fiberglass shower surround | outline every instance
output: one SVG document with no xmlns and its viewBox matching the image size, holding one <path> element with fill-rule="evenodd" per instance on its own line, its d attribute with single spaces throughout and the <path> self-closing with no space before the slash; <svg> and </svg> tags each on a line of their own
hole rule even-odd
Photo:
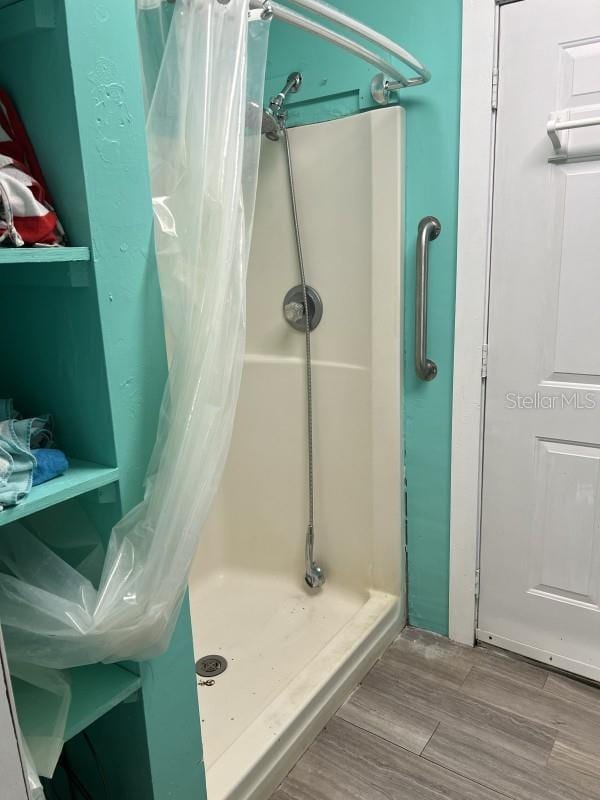
<svg viewBox="0 0 600 800">
<path fill-rule="evenodd" d="M 294 127 L 288 131 L 294 163 L 296 196 L 307 275 L 324 301 L 323 319 L 311 339 L 314 414 L 316 557 L 328 579 L 322 591 L 307 589 L 304 579 L 307 500 L 306 358 L 304 334 L 288 325 L 281 304 L 299 278 L 285 143 L 262 142 L 256 212 L 247 288 L 247 327 L 245 361 L 232 442 L 225 471 L 190 574 L 190 604 L 195 660 L 214 653 L 227 658 L 228 668 L 211 687 L 198 686 L 209 797 L 213 800 L 262 800 L 292 765 L 302 743 L 307 744 L 400 629 L 405 619 L 401 437 L 402 379 L 402 254 L 404 112 L 396 105 L 324 123 Z"/>
</svg>

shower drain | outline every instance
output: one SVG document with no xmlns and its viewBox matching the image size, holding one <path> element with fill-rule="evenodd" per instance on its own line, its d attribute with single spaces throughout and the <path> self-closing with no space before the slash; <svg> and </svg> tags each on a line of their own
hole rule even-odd
<svg viewBox="0 0 600 800">
<path fill-rule="evenodd" d="M 199 659 L 196 663 L 195 668 L 198 675 L 202 677 L 214 677 L 219 675 L 227 669 L 227 661 L 224 657 L 217 655 L 208 655 Z"/>
</svg>

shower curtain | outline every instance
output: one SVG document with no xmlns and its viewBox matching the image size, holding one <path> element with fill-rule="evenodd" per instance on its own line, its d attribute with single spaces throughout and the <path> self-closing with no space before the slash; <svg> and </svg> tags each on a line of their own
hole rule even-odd
<svg viewBox="0 0 600 800">
<path fill-rule="evenodd" d="M 146 479 L 144 500 L 118 523 L 111 534 L 98 587 L 53 552 L 22 524 L 7 527 L 0 538 L 0 617 L 11 662 L 59 669 L 92 663 L 147 659 L 166 650 L 186 588 L 189 568 L 223 469 L 231 436 L 241 376 L 245 339 L 245 285 L 256 190 L 268 22 L 248 22 L 248 0 L 177 0 L 168 29 L 160 0 L 138 0 L 138 17 L 146 85 L 148 150 L 155 222 L 155 241 L 170 359 L 169 377 L 163 400 L 156 443 Z M 34 761 L 44 763 L 46 775 L 61 749 L 66 711 L 56 727 L 61 732 Z"/>
</svg>

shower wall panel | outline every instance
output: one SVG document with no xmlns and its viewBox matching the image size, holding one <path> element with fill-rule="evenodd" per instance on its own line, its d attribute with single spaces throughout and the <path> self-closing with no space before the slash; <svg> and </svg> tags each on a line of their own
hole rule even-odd
<svg viewBox="0 0 600 800">
<path fill-rule="evenodd" d="M 401 215 L 401 160 L 403 111 L 396 107 L 290 131 L 302 242 L 308 283 L 318 291 L 324 303 L 323 319 L 312 335 L 315 444 L 316 552 L 330 579 L 352 591 L 365 594 L 375 588 L 401 595 L 401 538 L 400 401 Z M 212 570 L 216 564 L 286 574 L 301 583 L 304 575 L 304 539 L 307 516 L 307 471 L 305 349 L 304 335 L 292 329 L 283 319 L 282 304 L 286 292 L 299 281 L 284 144 L 265 140 L 262 151 L 254 240 L 248 279 L 248 330 L 244 375 L 232 445 L 223 482 L 201 548 L 202 569 Z"/>
</svg>

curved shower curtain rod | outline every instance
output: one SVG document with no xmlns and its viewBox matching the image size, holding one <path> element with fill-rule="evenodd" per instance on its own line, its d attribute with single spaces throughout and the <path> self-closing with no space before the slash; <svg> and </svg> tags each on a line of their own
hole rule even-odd
<svg viewBox="0 0 600 800">
<path fill-rule="evenodd" d="M 388 103 L 391 92 L 428 82 L 431 76 L 427 68 L 423 65 L 411 54 L 392 40 L 342 12 L 317 0 L 288 0 L 290 2 L 343 27 L 355 33 L 386 51 L 413 70 L 419 77 L 408 78 L 397 68 L 378 55 L 362 45 L 290 9 L 270 0 L 250 0 L 250 9 L 260 11 L 263 18 L 277 18 L 287 23 L 308 31 L 348 51 L 381 70 L 371 81 L 371 92 L 374 100 L 378 103 L 384 105 Z"/>
</svg>

